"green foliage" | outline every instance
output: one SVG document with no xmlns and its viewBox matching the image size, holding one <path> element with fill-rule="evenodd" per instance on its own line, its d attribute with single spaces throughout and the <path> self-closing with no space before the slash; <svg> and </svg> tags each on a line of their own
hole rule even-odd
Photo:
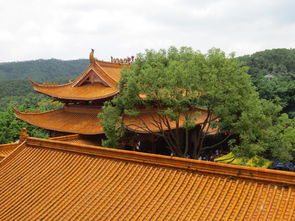
<svg viewBox="0 0 295 221">
<path fill-rule="evenodd" d="M 14 114 L 11 107 L 17 107 L 18 110 L 23 111 L 48 111 L 63 107 L 61 103 L 53 101 L 47 98 L 45 100 L 43 96 L 34 97 L 36 93 L 34 94 L 29 94 L 26 96 L 21 96 L 19 102 L 14 101 L 10 101 L 9 105 L 5 109 L 0 112 L 0 143 L 7 143 L 14 142 L 18 139 L 20 132 L 21 128 L 26 128 L 30 136 L 44 138 L 48 138 L 48 134 L 45 130 L 41 129 L 17 119 Z"/>
<path fill-rule="evenodd" d="M 207 54 L 202 54 L 189 48 L 185 47 L 178 49 L 172 47 L 167 50 L 148 50 L 143 54 L 139 54 L 136 60 L 129 69 L 125 69 L 122 74 L 122 79 L 120 83 L 120 93 L 112 102 L 112 108 L 115 107 L 120 115 L 125 114 L 136 113 L 139 106 L 148 109 L 158 110 L 158 115 L 163 116 L 174 122 L 178 125 L 180 114 L 185 113 L 186 118 L 185 126 L 188 131 L 194 126 L 192 118 L 197 116 L 189 114 L 192 109 L 201 107 L 206 108 L 208 112 L 207 118 L 201 128 L 201 132 L 198 139 L 198 146 L 195 147 L 192 157 L 195 158 L 199 156 L 203 150 L 203 144 L 208 127 L 218 125 L 220 129 L 232 129 L 242 131 L 242 125 L 238 124 L 242 117 L 247 114 L 259 118 L 260 112 L 255 113 L 255 105 L 260 105 L 258 99 L 258 95 L 247 74 L 247 68 L 240 63 L 233 55 L 227 56 L 219 49 L 210 49 Z M 181 144 L 179 140 L 178 127 L 175 132 L 162 132 L 162 135 L 168 143 L 172 152 L 179 156 L 185 156 L 187 153 L 187 144 Z M 113 132 L 106 136 L 111 140 L 119 138 L 113 136 Z M 104 117 L 107 122 L 111 125 L 109 118 Z M 216 123 L 217 118 L 222 119 Z M 103 115 L 107 114 L 105 110 Z"/>
<path fill-rule="evenodd" d="M 290 76 L 295 77 L 295 62 L 294 64 L 295 56 L 295 49 L 285 49 L 276 49 L 268 50 L 257 52 L 252 55 L 248 55 L 238 58 L 243 61 L 250 67 L 249 72 L 250 76 L 256 77 L 262 75 L 264 76 L 269 74 L 275 76 L 287 75 Z"/>
<path fill-rule="evenodd" d="M 113 106 L 112 106 L 110 102 L 106 102 L 103 108 L 104 115 L 103 113 L 98 116 L 100 120 L 100 123 L 104 126 L 104 130 L 105 134 L 109 139 L 105 140 L 103 140 L 102 145 L 105 146 L 112 148 L 117 148 L 119 145 L 119 141 L 118 143 L 119 138 L 124 134 L 122 134 L 123 132 L 119 124 L 120 120 L 119 111 Z"/>
<path fill-rule="evenodd" d="M 43 130 L 16 119 L 10 107 L 15 107 L 19 110 L 24 111 L 47 111 L 59 108 L 63 105 L 53 101 L 49 98 L 33 91 L 32 83 L 24 79 L 30 78 L 36 81 L 45 81 L 49 83 L 64 83 L 71 79 L 75 78 L 79 74 L 86 68 L 89 63 L 89 60 L 84 59 L 73 61 L 64 61 L 53 59 L 48 60 L 42 60 L 19 62 L 1 63 L 0 68 L 0 143 L 7 143 L 16 141 L 18 139 L 21 128 L 26 127 L 30 136 L 40 137 L 44 138 L 48 137 L 47 132 Z"/>
<path fill-rule="evenodd" d="M 289 119 L 287 114 L 280 114 L 281 108 L 280 106 L 270 102 L 266 100 L 261 100 L 260 103 L 259 109 L 256 108 L 254 115 L 249 115 L 243 116 L 240 122 L 239 121 L 239 126 L 243 128 L 243 132 L 240 136 L 240 143 L 237 145 L 232 147 L 232 150 L 236 156 L 240 157 L 244 157 L 248 159 L 253 157 L 258 156 L 272 160 L 278 160 L 282 162 L 289 162 L 294 160 L 295 147 L 295 123 L 294 119 Z M 256 111 L 256 117 L 254 116 Z"/>
<path fill-rule="evenodd" d="M 15 118 L 15 116 L 12 110 L 12 107 L 16 107 L 19 111 L 47 111 L 59 108 L 63 105 L 58 102 L 54 102 L 46 96 L 36 93 L 31 93 L 25 94 L 24 91 L 23 95 L 15 96 L 10 96 L 4 97 L 0 99 L 0 143 L 8 143 L 16 141 L 18 139 L 21 128 L 26 127 L 30 136 L 38 137 L 43 138 L 48 138 L 48 133 L 41 129 L 34 126 L 28 124 Z"/>
<path fill-rule="evenodd" d="M 30 136 L 38 137 L 43 138 L 48 138 L 48 135 L 44 130 L 36 128 L 37 127 L 28 124 L 15 118 L 15 116 L 12 110 L 13 109 L 8 109 L 8 110 L 4 112 L 0 112 L 0 144 L 9 143 L 17 141 L 19 137 L 21 129 L 26 128 Z"/>
<path fill-rule="evenodd" d="M 273 49 L 271 50 L 267 50 L 260 52 L 255 53 L 251 56 L 247 55 L 239 58 L 241 60 L 247 65 L 249 66 L 249 73 L 252 77 L 254 83 L 257 88 L 261 98 L 270 100 L 280 105 L 284 108 L 282 112 L 288 113 L 289 116 L 293 118 L 295 109 L 294 103 L 295 99 L 295 62 L 294 64 L 295 56 L 295 49 Z"/>
<path fill-rule="evenodd" d="M 54 59 L 45 60 L 41 59 L 39 60 L 19 62 L 0 63 L 0 81 L 7 80 L 24 79 L 28 79 L 28 78 L 32 79 L 36 81 L 46 81 L 46 82 L 61 78 L 71 79 L 75 77 L 79 74 L 88 66 L 89 62 L 87 59 L 65 61 Z"/>
</svg>

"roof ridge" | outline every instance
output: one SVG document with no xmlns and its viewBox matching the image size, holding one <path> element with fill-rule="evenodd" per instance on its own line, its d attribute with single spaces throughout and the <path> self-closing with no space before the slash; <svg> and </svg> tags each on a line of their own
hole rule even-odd
<svg viewBox="0 0 295 221">
<path fill-rule="evenodd" d="M 71 135 L 67 135 L 54 137 L 49 138 L 49 140 L 57 140 L 62 141 L 67 140 L 73 138 L 77 138 L 81 135 L 77 134 L 69 134 Z"/>
<path fill-rule="evenodd" d="M 213 162 L 204 161 L 174 157 L 153 154 L 138 152 L 100 147 L 82 144 L 65 143 L 61 141 L 41 139 L 29 137 L 26 142 L 27 144 L 31 146 L 48 148 L 65 151 L 92 155 L 128 161 L 175 168 L 198 172 L 201 172 L 219 175 L 256 180 L 295 185 L 295 173 L 283 171 L 279 171 L 267 169 L 225 164 Z"/>
<path fill-rule="evenodd" d="M 112 67 L 117 67 L 119 68 L 123 66 L 128 66 L 131 64 L 127 63 L 116 63 L 108 61 L 105 61 L 97 59 L 95 61 L 101 64 L 106 65 Z"/>
<path fill-rule="evenodd" d="M 4 165 L 9 162 L 10 158 L 12 158 L 19 152 L 24 148 L 25 148 L 26 144 L 26 140 L 21 143 L 18 143 L 18 146 L 7 156 L 1 161 L 0 162 L 0 167 Z"/>
<path fill-rule="evenodd" d="M 2 149 L 8 148 L 12 146 L 19 145 L 19 143 L 17 142 L 13 142 L 15 143 L 1 144 L 0 145 L 0 149 L 1 149 L 4 148 Z"/>
<path fill-rule="evenodd" d="M 70 82 L 63 84 L 57 84 L 51 83 L 53 84 L 46 83 L 40 84 L 30 79 L 28 81 L 33 84 L 34 89 L 37 91 L 38 91 L 38 87 L 49 87 L 47 88 L 54 87 L 64 87 L 69 85 L 73 83 L 74 82 Z"/>
</svg>

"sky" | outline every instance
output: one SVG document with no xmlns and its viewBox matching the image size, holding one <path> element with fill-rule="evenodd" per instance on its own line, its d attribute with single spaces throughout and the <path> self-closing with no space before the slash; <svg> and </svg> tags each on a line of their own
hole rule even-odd
<svg viewBox="0 0 295 221">
<path fill-rule="evenodd" d="M 153 49 L 157 50 L 163 48 L 187 46 L 205 53 L 212 47 L 220 48 L 227 53 L 235 52 L 237 56 L 248 54 L 267 49 L 278 48 L 295 48 L 295 0 L 124 0 L 51 0 L 47 1 L 37 0 L 10 0 L 8 1 L 0 1 L 0 62 L 17 61 L 54 58 L 66 60 L 84 58 L 88 58 L 91 48 L 95 49 L 95 57 L 104 60 L 110 60 L 110 57 L 123 58 L 142 52 L 146 49 Z"/>
</svg>

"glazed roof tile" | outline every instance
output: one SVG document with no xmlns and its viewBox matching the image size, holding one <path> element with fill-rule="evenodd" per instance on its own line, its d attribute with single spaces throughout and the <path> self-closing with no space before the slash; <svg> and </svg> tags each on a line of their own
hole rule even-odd
<svg viewBox="0 0 295 221">
<path fill-rule="evenodd" d="M 262 219 L 275 220 L 295 220 L 295 173 L 244 167 L 201 161 L 119 150 L 38 139 L 29 137 L 26 142 L 0 163 L 0 220 L 122 220 L 248 220 L 258 220 Z"/>
<path fill-rule="evenodd" d="M 92 145 L 97 146 L 98 144 L 96 137 L 80 135 L 81 134 L 72 134 L 74 135 L 69 135 L 54 137 L 48 139 L 51 140 L 56 140 L 60 141 L 73 143 L 77 144 L 81 144 Z M 0 161 L 6 157 L 14 151 L 21 143 L 12 143 L 8 144 L 0 144 Z"/>
<path fill-rule="evenodd" d="M 16 149 L 19 144 L 20 143 L 12 143 L 8 144 L 0 144 L 0 161 L 10 154 L 10 153 Z"/>
<path fill-rule="evenodd" d="M 45 84 L 41 85 L 35 82 L 31 81 L 33 84 L 34 90 L 40 93 L 57 98 L 61 99 L 78 100 L 94 100 L 101 99 L 113 96 L 118 93 L 117 85 L 120 79 L 123 66 L 128 66 L 128 64 L 113 63 L 96 60 L 95 63 L 91 63 L 81 75 L 77 77 L 75 81 L 65 84 L 60 85 L 54 84 Z M 93 73 L 99 77 L 103 83 L 99 82 L 89 83 L 83 83 L 87 77 L 90 73 Z"/>
<path fill-rule="evenodd" d="M 99 140 L 97 136 L 90 136 L 78 134 L 75 134 L 71 135 L 61 136 L 49 138 L 51 140 L 55 140 L 59 141 L 68 142 L 76 144 L 82 144 L 89 145 L 98 146 L 98 142 Z"/>
</svg>

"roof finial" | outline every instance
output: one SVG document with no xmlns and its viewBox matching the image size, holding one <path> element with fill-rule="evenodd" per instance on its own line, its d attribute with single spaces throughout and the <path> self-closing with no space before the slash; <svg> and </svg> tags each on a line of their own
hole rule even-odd
<svg viewBox="0 0 295 221">
<path fill-rule="evenodd" d="M 89 56 L 90 63 L 93 64 L 95 63 L 94 53 L 94 49 L 91 49 L 91 52 Z"/>
<path fill-rule="evenodd" d="M 24 142 L 29 136 L 26 130 L 26 128 L 22 128 L 20 133 L 19 142 L 20 143 Z"/>
</svg>

